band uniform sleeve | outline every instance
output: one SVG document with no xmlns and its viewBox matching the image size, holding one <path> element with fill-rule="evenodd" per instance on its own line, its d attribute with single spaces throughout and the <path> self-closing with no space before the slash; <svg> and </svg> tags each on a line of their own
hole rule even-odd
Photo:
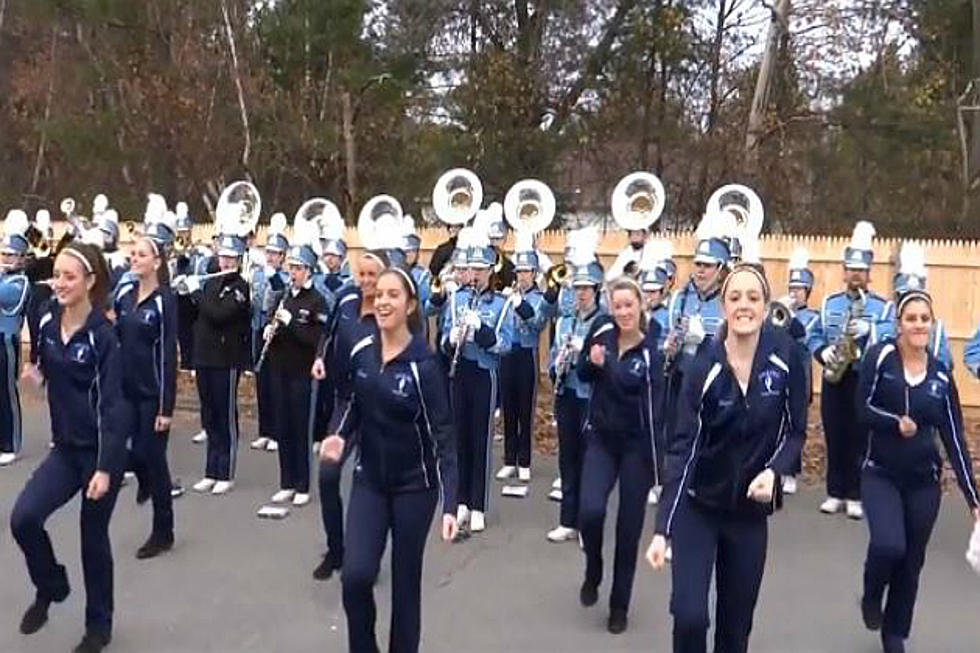
<svg viewBox="0 0 980 653">
<path fill-rule="evenodd" d="M 823 351 L 828 345 L 824 322 L 824 315 L 826 299 L 815 317 L 807 339 L 807 348 L 819 363 L 824 364 L 821 356 Z"/>
<path fill-rule="evenodd" d="M 966 344 L 964 351 L 964 364 L 971 373 L 975 376 L 980 376 L 980 326 L 971 338 Z"/>
<path fill-rule="evenodd" d="M 248 321 L 250 313 L 250 301 L 247 285 L 235 283 L 223 285 L 224 279 L 219 278 L 207 282 L 200 305 L 200 316 L 217 326 L 229 325 L 243 320 Z"/>
</svg>

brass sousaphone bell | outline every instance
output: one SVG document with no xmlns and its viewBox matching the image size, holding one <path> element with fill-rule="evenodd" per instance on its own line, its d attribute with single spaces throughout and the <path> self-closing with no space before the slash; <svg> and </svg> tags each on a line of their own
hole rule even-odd
<svg viewBox="0 0 980 653">
<path fill-rule="evenodd" d="M 629 231 L 639 231 L 649 229 L 661 216 L 666 206 L 666 193 L 663 183 L 656 175 L 642 170 L 625 176 L 616 186 L 611 197 L 611 209 L 613 218 L 620 227 Z"/>
<path fill-rule="evenodd" d="M 464 168 L 454 168 L 441 175 L 434 187 L 432 196 L 433 208 L 440 221 L 448 225 L 463 225 L 469 222 L 483 205 L 483 188 L 480 180 L 474 172 Z"/>
</svg>

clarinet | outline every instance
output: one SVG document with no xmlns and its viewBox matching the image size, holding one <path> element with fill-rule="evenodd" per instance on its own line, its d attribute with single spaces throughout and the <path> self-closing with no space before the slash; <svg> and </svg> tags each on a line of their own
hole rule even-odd
<svg viewBox="0 0 980 653">
<path fill-rule="evenodd" d="M 450 379 L 454 378 L 463 347 L 469 338 L 472 330 L 469 325 L 464 325 L 460 333 L 451 361 L 448 375 Z M 468 312 L 473 310 L 478 302 L 480 293 L 474 288 L 473 293 L 468 308 Z"/>
<path fill-rule="evenodd" d="M 271 333 L 264 343 L 258 360 L 253 371 L 258 374 L 262 367 L 266 358 L 270 346 L 282 324 L 281 322 L 273 317 Z M 283 306 L 289 294 L 287 287 L 283 293 L 283 295 L 279 301 L 273 314 L 274 317 Z"/>
</svg>

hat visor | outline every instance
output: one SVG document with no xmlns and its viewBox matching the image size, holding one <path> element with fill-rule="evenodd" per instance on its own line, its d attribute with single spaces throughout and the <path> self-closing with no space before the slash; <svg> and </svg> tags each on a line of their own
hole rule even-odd
<svg viewBox="0 0 980 653">
<path fill-rule="evenodd" d="M 718 265 L 722 263 L 722 261 L 716 257 L 705 254 L 698 254 L 693 259 L 694 263 L 699 263 L 713 265 Z"/>
<path fill-rule="evenodd" d="M 228 248 L 219 248 L 217 251 L 217 256 L 222 257 L 231 257 L 238 258 L 242 256 L 242 253 L 234 249 Z"/>
<path fill-rule="evenodd" d="M 663 290 L 664 286 L 663 284 L 655 283 L 645 283 L 640 285 L 643 291 L 659 291 Z"/>
<path fill-rule="evenodd" d="M 870 270 L 870 265 L 866 263 L 862 262 L 844 262 L 844 268 L 848 270 Z"/>
</svg>

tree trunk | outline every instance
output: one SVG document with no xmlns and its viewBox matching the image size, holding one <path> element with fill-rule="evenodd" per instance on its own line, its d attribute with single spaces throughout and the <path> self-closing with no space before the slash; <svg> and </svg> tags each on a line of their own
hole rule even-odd
<svg viewBox="0 0 980 653">
<path fill-rule="evenodd" d="M 44 114 L 33 173 L 30 194 L 36 194 L 45 155 L 48 127 L 55 88 L 57 66 L 56 62 L 58 31 L 57 22 L 52 26 L 50 54 L 50 77 L 46 97 Z"/>
<path fill-rule="evenodd" d="M 5 13 L 7 2 L 7 0 L 0 0 L 0 41 L 2 41 L 2 30 L 4 22 Z"/>
<path fill-rule="evenodd" d="M 342 93 L 342 107 L 343 135 L 345 146 L 347 197 L 348 204 L 347 211 L 347 216 L 353 216 L 357 200 L 356 191 L 356 154 L 353 130 L 353 114 L 350 94 L 347 90 Z"/>
<path fill-rule="evenodd" d="M 744 151 L 744 159 L 747 173 L 754 177 L 758 172 L 760 142 L 765 130 L 765 121 L 773 86 L 773 79 L 782 39 L 788 28 L 789 15 L 792 9 L 791 0 L 779 0 L 774 4 L 765 48 L 761 62 L 748 121 Z"/>
<path fill-rule="evenodd" d="M 226 1 L 222 0 L 221 7 L 226 30 L 226 34 L 232 59 L 234 78 L 244 134 L 244 143 L 242 157 L 243 167 L 248 171 L 249 165 L 251 142 L 249 120 L 239 68 L 239 63 L 235 41 Z"/>
</svg>

